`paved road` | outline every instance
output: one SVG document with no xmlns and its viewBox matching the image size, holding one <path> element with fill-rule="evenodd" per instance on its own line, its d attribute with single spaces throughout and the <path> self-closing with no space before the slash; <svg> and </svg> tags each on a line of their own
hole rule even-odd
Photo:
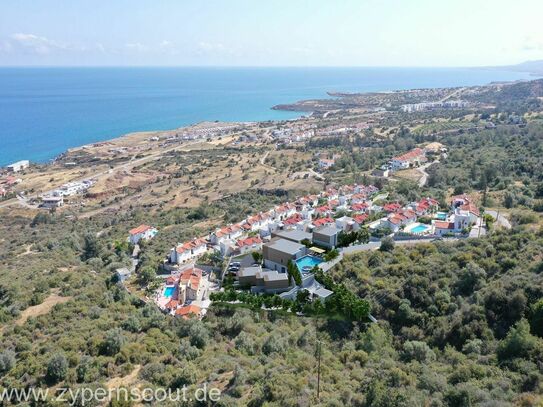
<svg viewBox="0 0 543 407">
<path fill-rule="evenodd" d="M 492 210 L 487 210 L 484 212 L 492 216 L 496 221 L 496 223 L 503 227 L 507 229 L 511 229 L 513 227 L 512 226 L 509 220 L 501 214 L 499 214 L 499 212 Z"/>
<path fill-rule="evenodd" d="M 168 148 L 160 149 L 141 158 L 135 159 L 134 157 L 130 160 L 126 162 L 105 170 L 87 174 L 85 176 L 70 180 L 69 182 L 79 182 L 88 179 L 98 178 L 99 177 L 112 174 L 117 171 L 130 169 L 145 162 L 162 158 L 166 154 L 173 151 L 186 149 L 192 145 L 204 142 L 205 141 L 200 139 L 198 140 L 184 142 L 181 144 L 174 145 Z M 0 208 L 7 207 L 18 204 L 26 207 L 28 204 L 27 200 L 36 199 L 43 195 L 51 194 L 54 190 L 58 189 L 61 185 L 58 185 L 50 190 L 33 195 L 25 197 L 22 199 L 13 199 L 0 203 Z M 231 135 L 237 134 L 236 132 Z M 268 130 L 271 126 L 267 128 Z"/>
<path fill-rule="evenodd" d="M 372 197 L 372 202 L 376 202 L 377 201 L 386 199 L 388 197 L 388 193 L 383 193 L 376 195 L 373 199 Z"/>
<path fill-rule="evenodd" d="M 487 234 L 487 230 L 485 225 L 484 225 L 482 217 L 481 217 L 476 224 L 473 225 L 470 231 L 469 237 L 472 238 L 476 238 L 484 236 Z"/>
<path fill-rule="evenodd" d="M 378 241 L 379 242 L 371 242 L 364 244 L 357 245 L 348 247 L 342 249 L 343 253 L 347 255 L 370 250 L 378 250 L 382 242 Z M 409 240 L 401 240 L 395 241 L 395 245 L 412 245 L 424 243 L 429 243 L 433 241 L 432 239 L 411 239 Z M 460 240 L 457 238 L 447 238 L 442 241 L 455 241 Z"/>
<path fill-rule="evenodd" d="M 427 168 L 433 164 L 438 163 L 439 163 L 439 160 L 434 160 L 434 161 L 417 168 L 417 172 L 421 173 L 422 177 L 419 179 L 418 184 L 421 188 L 425 186 L 429 175 L 426 171 Z"/>
<path fill-rule="evenodd" d="M 450 94 L 441 99 L 440 102 L 444 102 L 452 97 L 465 90 L 466 88 L 463 87 L 456 90 Z"/>
</svg>

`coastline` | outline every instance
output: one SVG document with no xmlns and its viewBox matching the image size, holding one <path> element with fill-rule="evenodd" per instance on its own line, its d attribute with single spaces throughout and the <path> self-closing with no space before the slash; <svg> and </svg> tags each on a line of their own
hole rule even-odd
<svg viewBox="0 0 543 407">
<path fill-rule="evenodd" d="M 196 101 L 188 99 L 191 111 L 185 109 L 174 100 L 169 101 L 164 112 L 161 105 L 148 110 L 142 105 L 132 113 L 129 104 L 138 103 L 138 97 L 148 97 L 152 91 L 134 95 L 134 99 L 123 96 L 122 103 L 129 102 L 119 113 L 115 110 L 118 103 L 109 111 L 99 101 L 85 100 L 89 107 L 81 111 L 59 113 L 58 118 L 54 113 L 47 116 L 43 126 L 26 128 L 39 120 L 39 116 L 30 123 L 5 116 L 0 137 L 5 137 L 4 154 L 0 156 L 0 165 L 6 165 L 14 161 L 28 159 L 34 163 L 43 164 L 51 162 L 72 150 L 97 143 L 133 137 L 139 133 L 147 134 L 172 131 L 189 128 L 205 121 L 191 116 L 211 118 L 221 116 L 227 117 L 220 122 L 236 123 L 249 120 L 259 122 L 294 120 L 321 111 L 311 106 L 302 106 L 309 101 L 328 102 L 348 95 L 392 93 L 413 88 L 419 88 L 418 83 L 433 82 L 422 77 L 435 71 L 430 69 L 409 69 L 345 68 L 341 69 L 321 68 L 306 71 L 318 77 L 308 81 L 304 86 L 303 80 L 305 69 L 246 69 L 242 73 L 255 75 L 255 82 L 242 88 L 232 88 L 233 97 L 226 90 L 220 90 L 221 96 L 200 108 Z M 465 73 L 469 70 L 440 69 L 436 71 L 442 77 L 434 82 L 476 81 Z M 263 86 L 261 75 L 269 75 L 269 82 L 263 85 L 269 87 L 285 72 L 292 75 L 286 87 L 265 89 L 266 94 L 256 90 Z M 79 82 L 78 69 L 51 69 L 61 77 L 66 74 Z M 184 72 L 192 75 L 207 74 L 215 70 L 171 69 L 167 73 Z M 496 76 L 486 77 L 486 70 L 476 79 L 490 84 Z M 217 90 L 212 87 L 197 97 L 209 100 L 208 94 L 213 96 Z M 240 70 L 222 69 L 233 79 L 238 79 L 235 73 Z M 131 68 L 130 73 L 145 75 L 154 70 L 148 69 L 143 72 Z M 48 109 L 56 108 L 57 102 L 43 100 Z M 92 78 L 93 69 L 83 69 L 84 73 Z M 369 75 L 365 86 L 361 81 L 360 76 Z M 98 70 L 102 75 L 109 74 L 108 69 L 102 68 Z M 29 75 L 36 70 L 25 67 L 25 74 Z M 168 84 L 164 89 L 165 95 L 172 94 Z M 123 69 L 115 69 L 114 76 L 124 73 Z M 26 107 L 20 112 L 13 106 L 18 115 L 24 115 Z M 17 94 L 12 84 L 7 90 Z M 273 103 L 273 99 L 286 101 L 279 104 Z M 343 78 L 344 84 L 339 84 L 339 79 Z M 470 72 L 482 72 L 477 68 Z M 453 75 L 465 75 L 459 79 Z M 127 131 L 122 129 L 127 126 L 131 128 Z M 388 90 L 392 87 L 398 90 Z M 324 77 L 319 77 L 324 72 Z"/>
</svg>

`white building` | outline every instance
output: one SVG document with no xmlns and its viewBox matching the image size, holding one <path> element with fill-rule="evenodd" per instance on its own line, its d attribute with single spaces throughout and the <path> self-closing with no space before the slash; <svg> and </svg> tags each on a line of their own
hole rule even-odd
<svg viewBox="0 0 543 407">
<path fill-rule="evenodd" d="M 13 172 L 18 172 L 23 170 L 29 167 L 30 164 L 28 160 L 22 160 L 11 164 L 7 166 L 8 171 Z"/>
<path fill-rule="evenodd" d="M 156 228 L 143 224 L 129 231 L 129 242 L 135 245 L 141 240 L 148 240 L 153 238 L 158 232 Z"/>
<path fill-rule="evenodd" d="M 58 189 L 53 192 L 54 195 L 59 196 L 69 196 L 77 194 L 82 192 L 88 189 L 93 183 L 89 181 L 84 181 L 82 182 L 71 182 L 63 185 Z"/>
<path fill-rule="evenodd" d="M 49 209 L 57 208 L 62 207 L 64 203 L 63 198 L 62 196 L 46 196 L 42 197 L 42 202 L 41 207 Z"/>
<path fill-rule="evenodd" d="M 171 263 L 181 264 L 182 263 L 195 258 L 206 253 L 207 249 L 207 242 L 203 239 L 195 239 L 195 240 L 182 244 L 181 244 L 176 247 L 171 249 L 169 258 Z"/>
</svg>

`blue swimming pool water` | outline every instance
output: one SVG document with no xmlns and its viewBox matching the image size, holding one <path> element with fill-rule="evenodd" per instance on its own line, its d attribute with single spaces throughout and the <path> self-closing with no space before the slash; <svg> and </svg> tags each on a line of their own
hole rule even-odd
<svg viewBox="0 0 543 407">
<path fill-rule="evenodd" d="M 439 212 L 436 214 L 436 218 L 439 220 L 446 220 L 447 214 L 448 213 L 443 212 Z"/>
<path fill-rule="evenodd" d="M 164 293 L 164 297 L 172 297 L 175 290 L 175 287 L 173 286 L 169 286 L 165 288 Z"/>
<path fill-rule="evenodd" d="M 297 266 L 301 273 L 305 267 L 309 267 L 312 268 L 316 265 L 318 265 L 323 262 L 323 260 L 317 257 L 311 256 L 312 255 L 308 255 L 296 260 L 296 262 Z"/>
<path fill-rule="evenodd" d="M 422 233 L 428 230 L 429 228 L 429 226 L 420 224 L 409 231 L 412 233 Z"/>
</svg>

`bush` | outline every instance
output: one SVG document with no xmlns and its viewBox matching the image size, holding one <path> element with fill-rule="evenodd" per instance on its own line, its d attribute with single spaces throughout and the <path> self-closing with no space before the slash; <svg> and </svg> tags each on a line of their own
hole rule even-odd
<svg viewBox="0 0 543 407">
<path fill-rule="evenodd" d="M 47 367 L 46 378 L 47 382 L 51 384 L 55 384 L 65 379 L 67 375 L 68 371 L 68 363 L 66 357 L 62 354 L 57 354 L 52 356 L 48 363 Z"/>
<path fill-rule="evenodd" d="M 105 339 L 102 345 L 102 353 L 109 356 L 113 356 L 117 354 L 125 342 L 125 339 L 120 329 L 113 329 L 108 331 L 106 335 Z"/>
<path fill-rule="evenodd" d="M 435 360 L 435 354 L 425 342 L 417 341 L 405 341 L 403 348 L 404 352 L 404 356 L 408 361 L 415 360 L 424 363 Z"/>
<path fill-rule="evenodd" d="M 530 357 L 538 345 L 538 339 L 530 334 L 530 328 L 528 323 L 525 319 L 521 319 L 513 328 L 511 328 L 506 337 L 499 345 L 497 350 L 498 358 L 501 360 L 505 360 L 519 357 L 524 358 Z"/>
<path fill-rule="evenodd" d="M 197 347 L 193 346 L 190 344 L 189 340 L 185 339 L 181 340 L 179 348 L 179 357 L 183 359 L 189 360 L 193 360 L 200 356 L 201 352 Z"/>
<path fill-rule="evenodd" d="M 0 354 L 0 373 L 2 374 L 7 372 L 13 368 L 15 364 L 16 359 L 15 358 L 15 353 L 10 350 L 6 350 L 1 353 Z"/>
<path fill-rule="evenodd" d="M 209 337 L 209 333 L 207 329 L 201 321 L 197 321 L 190 327 L 189 332 L 190 341 L 191 345 L 201 349 L 205 348 Z"/>
<path fill-rule="evenodd" d="M 378 250 L 385 252 L 390 252 L 394 250 L 395 244 L 394 240 L 390 237 L 386 237 L 381 240 L 381 242 L 380 249 Z"/>
<path fill-rule="evenodd" d="M 284 346 L 283 342 L 279 336 L 278 338 L 278 335 L 272 333 L 263 344 L 262 350 L 264 354 L 269 355 L 273 353 L 280 353 L 284 351 Z"/>
</svg>

